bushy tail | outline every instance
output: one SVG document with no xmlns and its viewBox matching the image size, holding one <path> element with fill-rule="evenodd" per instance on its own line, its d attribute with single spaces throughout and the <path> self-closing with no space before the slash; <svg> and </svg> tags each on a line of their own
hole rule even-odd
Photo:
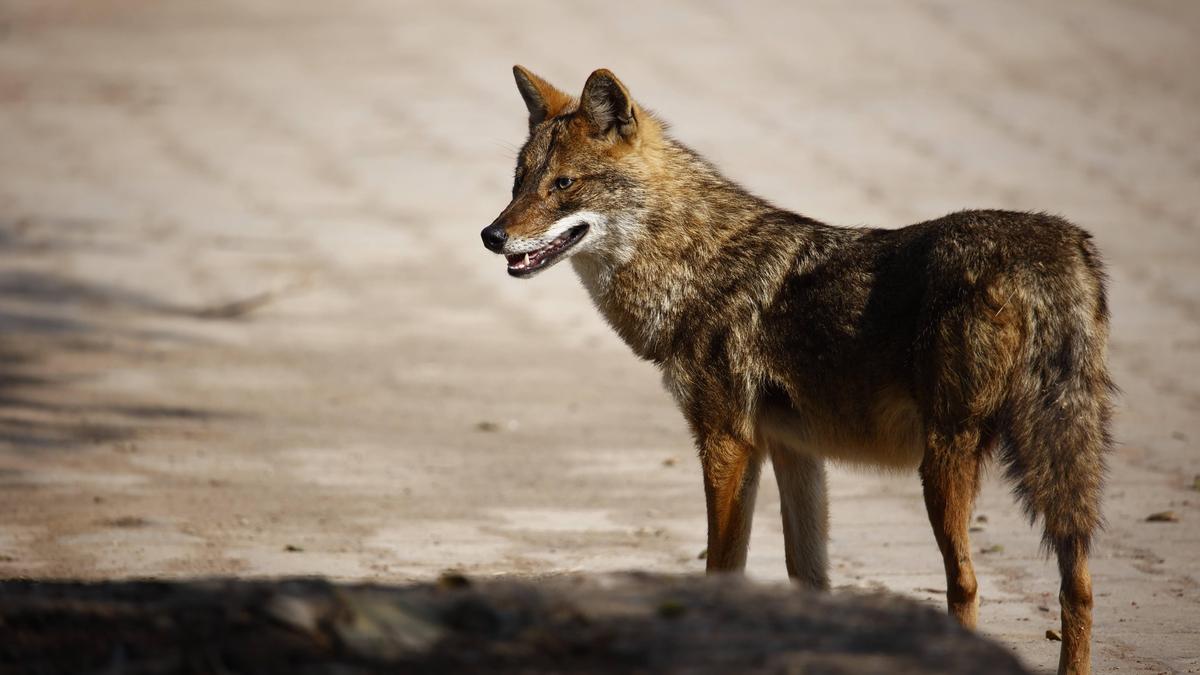
<svg viewBox="0 0 1200 675">
<path fill-rule="evenodd" d="M 1071 550 L 1087 554 L 1094 532 L 1103 525 L 1100 501 L 1110 447 L 1111 399 L 1116 391 L 1107 369 L 1108 314 L 1104 275 L 1097 252 L 1089 239 L 1081 242 L 1081 264 L 1049 281 L 1044 297 L 1030 305 L 1027 348 L 1008 408 L 1005 441 L 1002 445 L 1001 461 L 1030 520 L 1043 519 L 1043 547 L 1061 554 Z"/>
</svg>

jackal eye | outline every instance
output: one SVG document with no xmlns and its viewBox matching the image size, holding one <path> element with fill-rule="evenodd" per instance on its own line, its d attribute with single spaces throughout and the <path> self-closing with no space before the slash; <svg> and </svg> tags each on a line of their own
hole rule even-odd
<svg viewBox="0 0 1200 675">
<path fill-rule="evenodd" d="M 565 190 L 573 184 L 574 180 L 571 178 L 563 176 L 556 179 L 554 184 L 556 189 L 561 190 Z"/>
</svg>

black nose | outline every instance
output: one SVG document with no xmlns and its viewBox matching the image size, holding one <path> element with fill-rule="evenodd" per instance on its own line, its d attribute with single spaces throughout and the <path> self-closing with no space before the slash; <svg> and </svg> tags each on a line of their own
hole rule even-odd
<svg viewBox="0 0 1200 675">
<path fill-rule="evenodd" d="M 502 249 L 507 239 L 507 234 L 504 228 L 499 225 L 494 224 L 482 229 L 481 236 L 484 246 L 491 251 L 499 253 Z"/>
</svg>

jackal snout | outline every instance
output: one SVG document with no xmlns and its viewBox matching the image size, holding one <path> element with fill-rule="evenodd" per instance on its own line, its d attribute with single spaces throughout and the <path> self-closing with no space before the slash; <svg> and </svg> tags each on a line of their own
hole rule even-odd
<svg viewBox="0 0 1200 675">
<path fill-rule="evenodd" d="M 481 231 L 481 239 L 488 250 L 506 257 L 510 277 L 527 278 L 578 252 L 578 246 L 587 236 L 594 222 L 601 218 L 596 214 L 586 211 L 575 211 L 546 223 L 552 215 L 547 214 L 548 209 L 544 205 L 536 204 L 531 207 L 526 200 L 515 198 L 513 202 L 499 215 L 493 223 Z"/>
</svg>

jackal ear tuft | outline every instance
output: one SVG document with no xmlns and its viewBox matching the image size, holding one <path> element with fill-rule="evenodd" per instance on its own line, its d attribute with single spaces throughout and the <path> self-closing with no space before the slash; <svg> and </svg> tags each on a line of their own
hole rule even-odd
<svg viewBox="0 0 1200 675">
<path fill-rule="evenodd" d="M 627 139 L 633 136 L 637 128 L 637 108 L 628 91 L 612 72 L 606 69 L 598 69 L 591 74 L 585 84 L 581 98 L 580 110 L 594 129 L 602 135 L 614 130 L 622 137 Z"/>
<path fill-rule="evenodd" d="M 514 65 L 513 72 L 518 89 L 529 111 L 529 125 L 531 129 L 546 119 L 556 116 L 574 103 L 570 96 L 562 92 L 537 75 L 519 65 Z"/>
</svg>

